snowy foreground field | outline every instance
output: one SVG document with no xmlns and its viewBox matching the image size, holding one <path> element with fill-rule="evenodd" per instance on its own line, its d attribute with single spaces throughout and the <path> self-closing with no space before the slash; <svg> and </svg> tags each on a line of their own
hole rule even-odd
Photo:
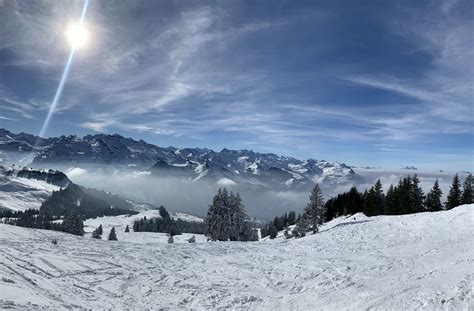
<svg viewBox="0 0 474 311">
<path fill-rule="evenodd" d="M 32 309 L 36 307 L 57 309 L 64 308 L 200 309 L 224 308 L 262 310 L 330 310 L 353 309 L 399 310 L 412 309 L 437 310 L 473 310 L 474 252 L 474 205 L 465 205 L 449 211 L 401 216 L 383 216 L 368 218 L 362 215 L 344 219 L 337 219 L 323 227 L 319 234 L 296 240 L 279 239 L 252 243 L 226 242 L 207 243 L 202 237 L 194 244 L 166 244 L 164 239 L 143 239 L 144 235 L 156 235 L 156 233 L 128 233 L 127 241 L 92 240 L 89 236 L 81 237 L 55 232 L 0 225 L 0 238 L 2 249 L 0 256 L 0 308 Z M 50 243 L 53 238 L 59 240 L 57 245 Z M 140 242 L 132 242 L 135 234 Z"/>
</svg>

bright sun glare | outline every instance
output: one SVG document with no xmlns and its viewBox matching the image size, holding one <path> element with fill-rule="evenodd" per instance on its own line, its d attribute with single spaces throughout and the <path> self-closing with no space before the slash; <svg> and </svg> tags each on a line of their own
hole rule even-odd
<svg viewBox="0 0 474 311">
<path fill-rule="evenodd" d="M 74 47 L 79 47 L 83 46 L 87 43 L 88 35 L 88 31 L 82 25 L 78 24 L 70 24 L 67 29 L 66 34 L 66 36 L 70 44 Z"/>
</svg>

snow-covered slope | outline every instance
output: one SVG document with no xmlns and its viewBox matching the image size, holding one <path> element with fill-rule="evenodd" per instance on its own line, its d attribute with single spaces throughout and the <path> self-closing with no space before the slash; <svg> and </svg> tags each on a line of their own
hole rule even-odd
<svg viewBox="0 0 474 311">
<path fill-rule="evenodd" d="M 59 172 L 37 171 L 26 169 L 20 169 L 4 166 L 0 166 L 0 207 L 17 211 L 22 211 L 28 209 L 38 209 L 46 198 L 50 196 L 52 192 L 60 189 L 60 185 L 66 185 L 68 181 L 66 176 Z"/>
<path fill-rule="evenodd" d="M 254 243 L 222 242 L 188 244 L 142 243 L 97 240 L 55 232 L 0 225 L 0 241 L 3 249 L 0 255 L 0 308 L 32 309 L 37 307 L 70 308 L 144 309 L 148 308 L 191 309 L 215 309 L 220 308 L 262 310 L 468 310 L 474 309 L 473 280 L 474 205 L 465 205 L 448 211 L 400 216 L 383 216 L 353 220 L 353 218 L 339 219 L 323 228 L 321 233 L 300 239 L 267 241 Z M 50 243 L 53 238 L 59 240 L 57 245 Z"/>
<path fill-rule="evenodd" d="M 139 220 L 145 217 L 148 219 L 156 218 L 160 218 L 159 210 L 154 209 L 152 210 L 141 211 L 139 214 L 133 215 L 105 216 L 92 219 L 87 219 L 84 223 L 85 236 L 90 237 L 93 231 L 100 225 L 102 225 L 104 233 L 102 237 L 106 239 L 112 227 L 115 227 L 117 236 L 120 241 L 148 244 L 149 243 L 167 243 L 168 239 L 168 235 L 164 233 L 141 232 L 125 233 L 125 229 L 128 224 L 130 231 L 132 231 L 134 221 Z M 207 241 L 207 237 L 203 235 L 185 233 L 181 235 L 174 236 L 174 243 L 188 243 L 188 239 L 194 235 L 196 239 L 196 243 L 202 243 Z M 203 219 L 195 216 L 182 213 L 178 213 L 174 214 L 170 214 L 172 218 L 188 221 L 204 222 Z"/>
<path fill-rule="evenodd" d="M 60 187 L 50 184 L 44 181 L 35 180 L 23 178 L 12 178 L 0 175 L 0 207 L 17 211 L 21 211 L 29 209 L 38 209 L 46 198 L 50 196 L 53 191 L 61 189 Z"/>
</svg>

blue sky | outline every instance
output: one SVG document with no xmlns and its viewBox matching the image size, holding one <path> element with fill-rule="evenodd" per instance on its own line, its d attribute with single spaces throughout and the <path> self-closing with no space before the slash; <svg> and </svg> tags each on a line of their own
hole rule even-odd
<svg viewBox="0 0 474 311">
<path fill-rule="evenodd" d="M 250 149 L 290 156 L 341 161 L 350 164 L 397 168 L 412 165 L 422 168 L 473 170 L 473 123 L 474 1 L 210 1 L 97 1 L 91 0 L 84 23 L 90 35 L 88 44 L 76 52 L 65 87 L 45 136 L 55 136 L 64 134 L 117 133 L 163 146 Z M 60 79 L 70 50 L 64 35 L 68 23 L 79 20 L 84 1 L 26 1 L 0 0 L 0 126 L 16 132 L 23 131 L 37 134 L 41 129 Z"/>
</svg>

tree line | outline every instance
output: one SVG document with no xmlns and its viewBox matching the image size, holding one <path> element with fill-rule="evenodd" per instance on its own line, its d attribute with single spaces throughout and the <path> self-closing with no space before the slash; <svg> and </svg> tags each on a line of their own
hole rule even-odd
<svg viewBox="0 0 474 311">
<path fill-rule="evenodd" d="M 144 231 L 145 232 L 155 232 L 168 233 L 170 236 L 179 235 L 183 233 L 187 233 L 204 234 L 206 230 L 206 225 L 204 222 L 186 221 L 180 219 L 176 219 L 172 218 L 166 209 L 162 206 L 160 206 L 159 211 L 161 218 L 156 218 L 148 219 L 145 217 L 141 219 L 134 222 L 133 227 L 133 231 L 136 232 Z"/>
<path fill-rule="evenodd" d="M 472 175 L 468 174 L 462 185 L 457 173 L 454 177 L 445 203 L 440 202 L 443 194 L 437 179 L 429 192 L 425 195 L 420 186 L 420 180 L 417 174 L 400 179 L 397 185 L 391 185 L 385 194 L 380 179 L 370 188 L 361 193 L 354 186 L 348 191 L 331 198 L 325 202 L 323 198 L 322 191 L 317 183 L 313 188 L 309 197 L 309 201 L 302 214 L 293 221 L 296 214 L 292 212 L 276 218 L 261 228 L 261 236 L 275 238 L 280 230 L 286 229 L 284 233 L 286 238 L 305 236 L 309 232 L 315 233 L 319 231 L 319 227 L 323 222 L 327 222 L 337 217 L 355 214 L 361 212 L 368 216 L 387 215 L 401 215 L 428 211 L 432 212 L 451 209 L 460 205 L 474 203 L 474 199 L 472 191 Z M 295 225 L 291 232 L 288 226 Z"/>
<path fill-rule="evenodd" d="M 104 200 L 87 194 L 77 185 L 70 183 L 66 188 L 55 191 L 42 204 L 38 210 L 13 211 L 3 210 L 0 211 L 0 218 L 5 218 L 4 222 L 8 224 L 31 228 L 61 231 L 77 235 L 84 235 L 84 226 L 83 222 L 85 219 L 106 216 L 114 216 L 128 214 L 136 214 L 139 212 L 114 207 Z"/>
<path fill-rule="evenodd" d="M 268 236 L 272 239 L 276 237 L 279 231 L 281 231 L 287 227 L 295 224 L 300 219 L 301 215 L 296 216 L 296 211 L 291 211 L 279 217 L 277 216 L 271 221 L 267 224 L 262 227 L 260 231 L 262 239 L 263 238 Z"/>
<path fill-rule="evenodd" d="M 385 194 L 380 179 L 370 188 L 363 193 L 361 193 L 354 187 L 347 192 L 338 195 L 329 199 L 325 204 L 326 210 L 324 220 L 329 221 L 336 217 L 355 214 L 362 211 L 366 216 L 389 215 L 399 215 L 430 211 L 431 212 L 440 211 L 444 209 L 451 209 L 462 204 L 467 204 L 474 203 L 472 192 L 472 175 L 468 174 L 462 186 L 458 174 L 454 176 L 449 192 L 447 196 L 447 200 L 443 205 L 442 200 L 443 193 L 437 179 L 429 192 L 425 195 L 420 186 L 420 178 L 416 174 L 413 176 L 408 176 L 400 180 L 397 185 L 390 185 Z"/>
</svg>

